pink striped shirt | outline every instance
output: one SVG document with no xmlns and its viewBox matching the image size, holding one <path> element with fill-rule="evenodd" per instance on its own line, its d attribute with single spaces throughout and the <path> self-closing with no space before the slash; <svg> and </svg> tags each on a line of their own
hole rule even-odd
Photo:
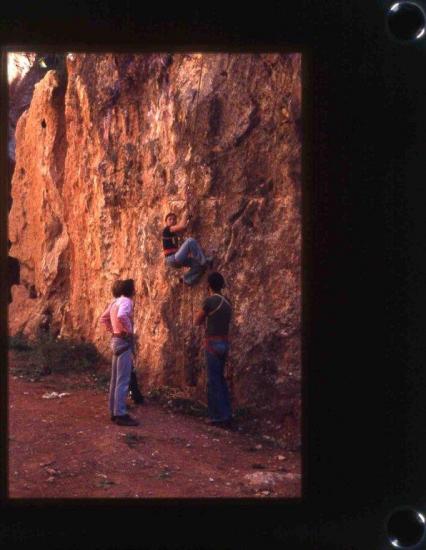
<svg viewBox="0 0 426 550">
<path fill-rule="evenodd" d="M 132 334 L 133 332 L 133 303 L 131 299 L 125 296 L 121 296 L 112 302 L 107 308 L 101 316 L 100 321 L 110 332 L 117 333 L 125 332 Z"/>
</svg>

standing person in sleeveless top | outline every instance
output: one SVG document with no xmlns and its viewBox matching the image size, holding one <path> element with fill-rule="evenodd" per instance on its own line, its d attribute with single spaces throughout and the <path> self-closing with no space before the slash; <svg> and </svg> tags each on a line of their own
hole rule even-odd
<svg viewBox="0 0 426 550">
<path fill-rule="evenodd" d="M 191 267 L 183 278 L 184 283 L 190 286 L 196 283 L 207 269 L 207 267 L 211 267 L 212 263 L 212 258 L 206 257 L 199 243 L 193 237 L 187 238 L 180 246 L 179 241 L 179 236 L 187 227 L 190 219 L 188 215 L 185 216 L 184 221 L 178 224 L 176 214 L 170 213 L 165 217 L 166 226 L 163 230 L 162 235 L 163 248 L 166 264 L 172 268 Z"/>
<path fill-rule="evenodd" d="M 137 426 L 138 422 L 127 414 L 126 400 L 128 392 L 132 368 L 133 336 L 133 303 L 132 299 L 135 293 L 133 278 L 122 281 L 116 281 L 113 286 L 113 292 L 121 294 L 103 313 L 100 320 L 109 330 L 112 334 L 111 347 L 113 353 L 111 377 L 109 396 L 109 405 L 111 416 L 111 420 L 119 425 L 130 426 Z"/>
<path fill-rule="evenodd" d="M 208 281 L 210 296 L 204 300 L 202 308 L 197 315 L 195 321 L 197 325 L 205 324 L 205 352 L 207 367 L 207 388 L 209 423 L 215 425 L 226 428 L 232 426 L 232 413 L 228 387 L 224 375 L 225 364 L 229 350 L 229 344 L 228 337 L 230 321 L 232 316 L 232 307 L 228 299 L 223 296 L 221 292 L 225 285 L 224 277 L 218 272 L 214 272 L 209 275 Z"/>
</svg>

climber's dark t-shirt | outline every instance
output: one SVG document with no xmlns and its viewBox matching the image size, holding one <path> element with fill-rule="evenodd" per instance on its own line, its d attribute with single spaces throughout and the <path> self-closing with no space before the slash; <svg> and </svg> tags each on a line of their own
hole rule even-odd
<svg viewBox="0 0 426 550">
<path fill-rule="evenodd" d="M 232 308 L 227 298 L 223 297 L 223 302 L 222 299 L 222 295 L 214 294 L 204 300 L 203 309 L 207 316 L 206 336 L 227 336 L 229 331 L 229 326 L 232 314 Z M 220 305 L 221 301 L 222 301 L 220 308 L 217 307 Z"/>
<path fill-rule="evenodd" d="M 179 242 L 177 234 L 172 232 L 168 226 L 166 226 L 163 231 L 162 239 L 163 241 L 163 246 L 165 257 L 176 252 L 177 252 L 179 246 L 178 243 Z"/>
</svg>

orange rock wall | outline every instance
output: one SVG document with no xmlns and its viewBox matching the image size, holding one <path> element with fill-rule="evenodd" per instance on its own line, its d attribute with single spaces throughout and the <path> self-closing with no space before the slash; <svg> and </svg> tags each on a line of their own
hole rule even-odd
<svg viewBox="0 0 426 550">
<path fill-rule="evenodd" d="M 197 238 L 207 252 L 217 250 L 218 269 L 224 274 L 235 310 L 229 366 L 232 370 L 234 406 L 250 406 L 259 416 L 278 423 L 283 440 L 298 442 L 300 436 L 301 343 L 301 56 L 297 54 L 192 54 L 98 55 L 68 54 L 66 78 L 51 70 L 35 87 L 30 108 L 20 117 L 16 131 L 16 164 L 12 185 L 13 204 L 10 214 L 11 255 L 20 259 L 22 285 L 14 288 L 9 314 L 10 332 L 35 333 L 43 311 L 50 307 L 53 331 L 93 342 L 108 355 L 108 338 L 97 320 L 108 302 L 114 278 L 135 278 L 138 293 L 135 303 L 135 328 L 138 335 L 137 366 L 143 390 L 165 384 L 185 388 L 192 397 L 204 398 L 203 356 L 199 349 L 202 330 L 190 324 L 207 291 L 204 281 L 190 291 L 177 280 L 181 272 L 165 268 L 160 239 L 165 214 L 172 209 L 179 215 L 189 208 L 195 217 L 187 234 Z M 194 386 L 188 385 L 188 367 L 192 368 Z"/>
</svg>

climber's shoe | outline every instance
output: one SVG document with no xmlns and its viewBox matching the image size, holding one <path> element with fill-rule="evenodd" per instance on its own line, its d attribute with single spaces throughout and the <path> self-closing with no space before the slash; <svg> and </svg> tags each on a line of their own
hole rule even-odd
<svg viewBox="0 0 426 550">
<path fill-rule="evenodd" d="M 186 286 L 192 287 L 196 285 L 202 278 L 206 270 L 206 266 L 202 266 L 199 271 L 195 274 L 192 274 L 189 278 L 186 274 L 183 278 L 183 281 Z"/>
<path fill-rule="evenodd" d="M 205 264 L 208 270 L 213 270 L 214 261 L 214 257 L 212 256 L 208 256 L 210 257 L 206 257 L 206 264 Z"/>
</svg>

